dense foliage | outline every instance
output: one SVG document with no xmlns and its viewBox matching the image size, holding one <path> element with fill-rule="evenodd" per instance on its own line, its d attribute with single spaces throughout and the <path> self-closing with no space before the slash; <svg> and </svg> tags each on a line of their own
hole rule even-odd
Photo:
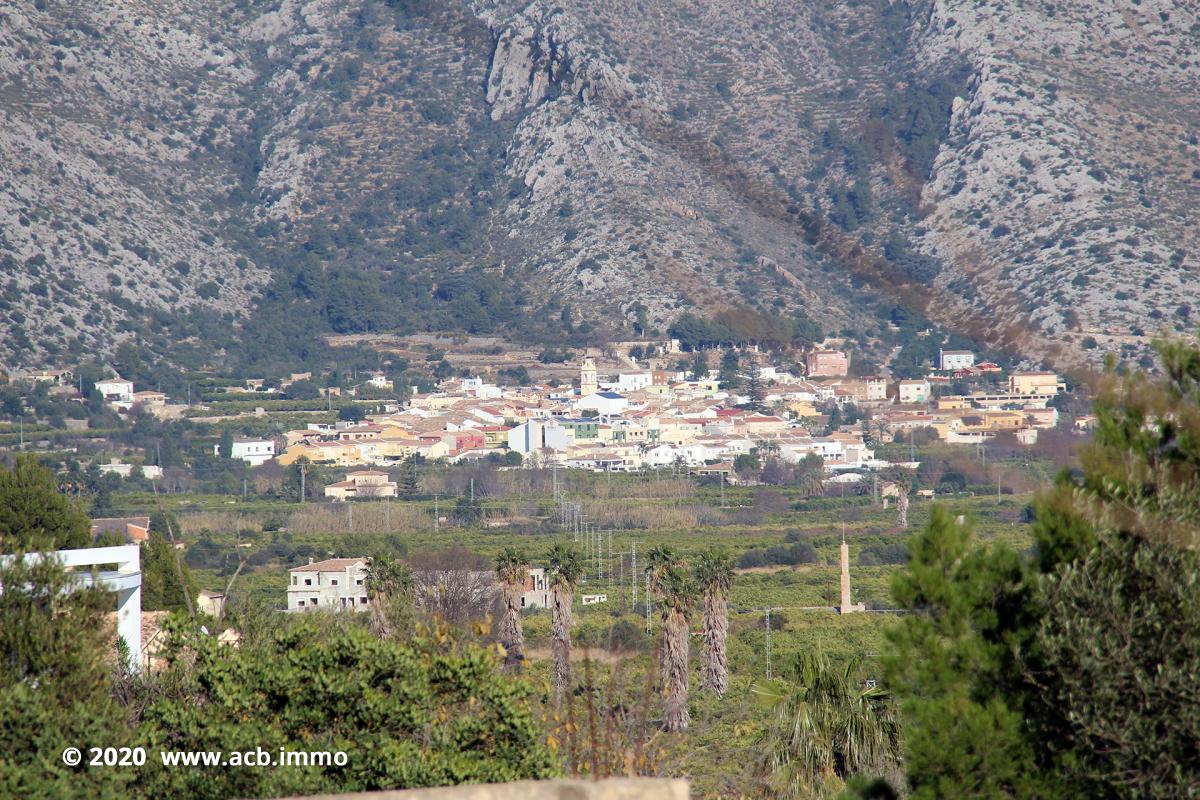
<svg viewBox="0 0 1200 800">
<path fill-rule="evenodd" d="M 540 739 L 526 685 L 498 676 L 495 655 L 475 647 L 444 653 L 433 638 L 406 644 L 381 640 L 362 627 L 352 626 L 332 631 L 301 623 L 259 646 L 229 651 L 203 635 L 188 640 L 195 651 L 194 666 L 182 661 L 177 668 L 186 671 L 184 690 L 149 706 L 140 732 L 149 748 L 176 749 L 324 751 L 348 753 L 347 765 L 262 769 L 178 770 L 151 764 L 139 771 L 136 788 L 147 796 L 177 796 L 198 798 L 263 797 L 388 788 L 404 788 L 470 782 L 491 782 L 552 776 L 556 770 L 551 753 Z"/>
<path fill-rule="evenodd" d="M 108 641 L 113 631 L 100 623 L 103 612 L 111 607 L 111 599 L 101 590 L 73 590 L 73 582 L 62 567 L 49 560 L 31 564 L 18 561 L 0 567 L 0 646 L 0 775 L 0 796 L 30 798 L 125 798 L 128 775 L 121 770 L 66 767 L 60 756 L 66 747 L 97 743 L 117 747 L 130 743 L 124 712 L 113 698 L 112 669 L 104 654 L 114 652 Z"/>
<path fill-rule="evenodd" d="M 90 520 L 72 499 L 58 493 L 54 474 L 39 465 L 36 458 L 30 455 L 17 456 L 11 471 L 0 464 L 0 553 L 7 553 L 85 547 L 90 540 Z"/>
<path fill-rule="evenodd" d="M 1200 636 L 1195 621 L 1200 605 L 1200 498 L 1194 490 L 1200 475 L 1200 352 L 1180 342 L 1159 345 L 1166 378 L 1110 376 L 1097 402 L 1098 429 L 1093 445 L 1084 452 L 1082 474 L 1065 476 L 1036 506 L 1035 551 L 1030 559 L 1002 545 L 977 546 L 967 527 L 945 511 L 936 511 L 927 530 L 910 544 L 911 562 L 893 586 L 896 599 L 913 612 L 894 632 L 887 677 L 904 699 L 908 784 L 914 796 L 1177 798 L 1200 792 L 1200 694 L 1196 687 L 1196 664 L 1200 662 Z"/>
</svg>

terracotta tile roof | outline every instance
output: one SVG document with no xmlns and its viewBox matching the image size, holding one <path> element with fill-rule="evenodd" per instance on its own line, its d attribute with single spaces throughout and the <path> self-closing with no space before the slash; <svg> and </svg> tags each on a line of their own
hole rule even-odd
<svg viewBox="0 0 1200 800">
<path fill-rule="evenodd" d="M 357 558 L 339 558 L 329 559 L 293 568 L 289 571 L 293 572 L 298 571 L 340 571 L 360 563 L 366 564 L 368 560 L 365 556 Z"/>
</svg>

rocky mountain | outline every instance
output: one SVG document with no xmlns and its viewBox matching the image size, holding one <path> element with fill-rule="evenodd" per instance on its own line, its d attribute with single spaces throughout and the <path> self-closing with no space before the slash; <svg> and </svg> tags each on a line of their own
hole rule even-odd
<svg viewBox="0 0 1200 800">
<path fill-rule="evenodd" d="M 357 0 L 140 1 L 115 5 L 23 0 L 0 11 L 0 357 L 26 365 L 112 350 L 123 341 L 207 360 L 289 354 L 315 334 L 455 328 L 553 339 L 569 331 L 663 330 L 684 310 L 750 309 L 785 318 L 799 309 L 820 325 L 885 352 L 897 307 L 988 344 L 1071 366 L 1113 349 L 1133 358 L 1160 328 L 1189 328 L 1200 309 L 1200 254 L 1191 206 L 1200 194 L 1200 15 L 1192 5 L 1168 2 L 888 0 L 822 3 L 710 0 Z"/>
</svg>

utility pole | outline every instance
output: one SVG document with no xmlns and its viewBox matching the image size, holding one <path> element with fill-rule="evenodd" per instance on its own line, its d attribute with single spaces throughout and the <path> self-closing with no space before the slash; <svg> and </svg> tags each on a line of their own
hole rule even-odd
<svg viewBox="0 0 1200 800">
<path fill-rule="evenodd" d="M 245 502 L 247 498 L 247 479 L 243 478 L 243 502 Z"/>
<path fill-rule="evenodd" d="M 997 466 L 997 488 L 996 503 L 999 504 L 1001 503 L 1001 476 L 999 468 Z"/>
<path fill-rule="evenodd" d="M 631 606 L 636 607 L 637 583 L 637 572 L 636 541 L 631 544 L 631 579 L 632 599 Z"/>
<path fill-rule="evenodd" d="M 385 524 L 387 529 L 389 532 L 392 530 L 391 525 L 391 505 L 390 498 L 388 498 L 385 503 L 386 515 L 386 520 Z"/>
<path fill-rule="evenodd" d="M 475 501 L 474 484 L 474 480 L 473 476 L 470 480 L 470 501 L 473 506 Z"/>
<path fill-rule="evenodd" d="M 766 611 L 766 674 L 767 680 L 771 680 L 772 676 L 771 651 L 771 628 L 770 617 L 771 609 L 769 606 Z"/>
<path fill-rule="evenodd" d="M 619 578 L 618 585 L 622 590 L 621 595 L 622 599 L 621 608 L 621 612 L 624 613 L 625 609 L 624 580 L 624 561 L 623 556 L 619 561 Z"/>
<path fill-rule="evenodd" d="M 300 503 L 303 504 L 305 500 L 306 490 L 306 466 L 303 462 L 299 464 L 301 483 L 300 490 Z"/>
<path fill-rule="evenodd" d="M 652 613 L 651 608 L 652 605 L 650 591 L 650 576 L 646 575 L 646 588 L 645 592 L 646 602 L 646 633 L 650 634 L 652 630 L 651 613 Z"/>
<path fill-rule="evenodd" d="M 352 502 L 347 501 L 348 519 L 348 530 L 353 532 L 353 506 Z"/>
<path fill-rule="evenodd" d="M 613 571 L 612 567 L 613 549 L 613 532 L 611 527 L 608 532 L 609 536 L 608 541 L 608 563 L 607 568 L 610 590 L 613 585 Z"/>
<path fill-rule="evenodd" d="M 440 529 L 440 516 L 438 508 L 438 501 L 439 495 L 435 493 L 434 495 L 435 509 L 435 532 L 438 532 Z"/>
<path fill-rule="evenodd" d="M 720 505 L 722 509 L 726 509 L 725 496 L 725 485 L 724 472 L 719 472 L 720 482 Z"/>
</svg>

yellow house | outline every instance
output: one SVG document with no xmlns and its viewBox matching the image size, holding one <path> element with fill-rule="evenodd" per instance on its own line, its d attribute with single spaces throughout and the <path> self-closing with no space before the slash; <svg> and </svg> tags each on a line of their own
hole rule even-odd
<svg viewBox="0 0 1200 800">
<path fill-rule="evenodd" d="M 813 417 L 820 416 L 820 412 L 815 407 L 812 403 L 801 401 L 793 401 L 786 406 L 789 411 L 798 417 Z"/>
<path fill-rule="evenodd" d="M 450 445 L 444 440 L 440 440 L 434 441 L 422 440 L 416 451 L 428 459 L 446 458 L 450 452 Z"/>
<path fill-rule="evenodd" d="M 362 454 L 358 446 L 344 442 L 315 442 L 310 444 L 297 444 L 287 448 L 283 455 L 279 456 L 277 460 L 281 465 L 286 466 L 293 464 L 301 458 L 305 458 L 313 463 L 331 464 L 339 466 L 351 466 L 363 463 Z"/>
<path fill-rule="evenodd" d="M 411 438 L 388 438 L 379 440 L 375 444 L 375 454 L 377 458 L 389 460 L 401 460 L 420 451 L 422 444 L 421 439 Z"/>
<path fill-rule="evenodd" d="M 383 422 L 381 425 L 382 429 L 378 434 L 378 438 L 382 441 L 405 441 L 417 438 L 412 432 L 396 423 Z"/>
<path fill-rule="evenodd" d="M 1021 395 L 1044 395 L 1052 396 L 1057 394 L 1065 389 L 1065 384 L 1055 372 L 1013 372 L 1008 379 L 1008 390 L 1010 394 Z"/>
<path fill-rule="evenodd" d="M 971 403 L 969 399 L 962 396 L 943 396 L 936 399 L 936 410 L 963 410 L 971 408 Z"/>
<path fill-rule="evenodd" d="M 1015 430 L 1026 426 L 1026 412 L 1022 410 L 1000 410 L 983 412 L 984 429 L 997 431 L 1008 430 Z"/>
</svg>

